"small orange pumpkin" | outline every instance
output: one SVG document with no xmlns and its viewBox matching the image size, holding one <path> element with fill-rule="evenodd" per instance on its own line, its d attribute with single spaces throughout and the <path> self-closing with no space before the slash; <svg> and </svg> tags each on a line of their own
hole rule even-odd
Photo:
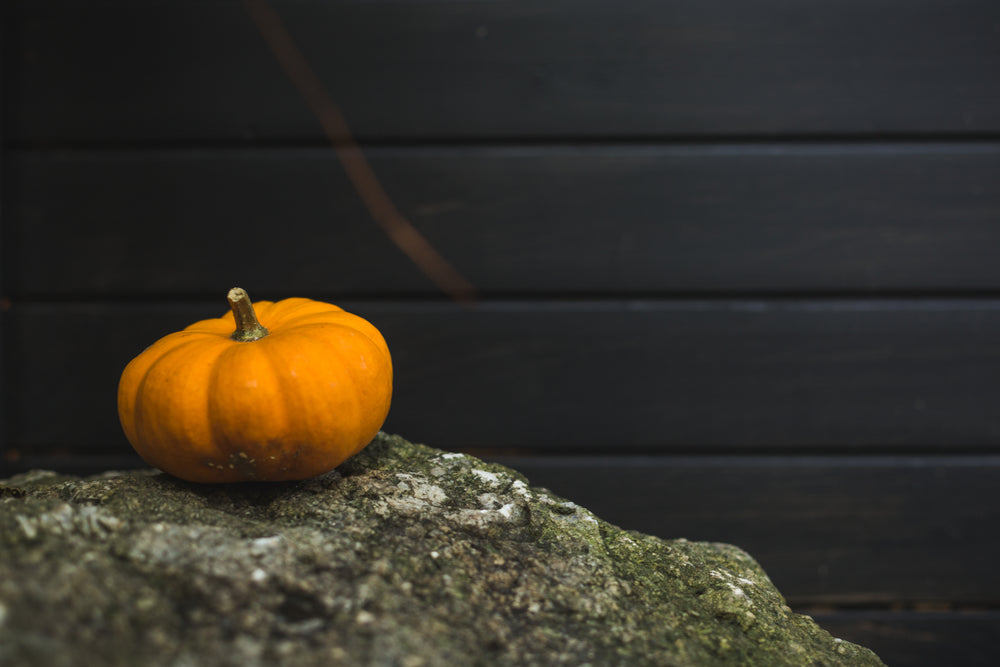
<svg viewBox="0 0 1000 667">
<path fill-rule="evenodd" d="M 234 288 L 228 297 L 232 309 L 221 318 L 200 321 L 160 339 L 131 361 L 123 372 L 118 389 L 118 413 L 128 441 L 146 462 L 177 477 L 196 482 L 231 482 L 251 480 L 298 480 L 328 472 L 372 442 L 387 416 L 391 400 L 393 371 L 389 350 L 380 332 L 369 322 L 334 305 L 303 298 L 257 302 L 255 310 L 245 290 Z"/>
</svg>

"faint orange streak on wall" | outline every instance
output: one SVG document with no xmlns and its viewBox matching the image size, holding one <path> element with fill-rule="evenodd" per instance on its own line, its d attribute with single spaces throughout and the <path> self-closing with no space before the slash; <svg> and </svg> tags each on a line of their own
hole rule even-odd
<svg viewBox="0 0 1000 667">
<path fill-rule="evenodd" d="M 270 49 L 319 122 L 337 154 L 349 179 L 374 220 L 409 259 L 446 294 L 457 301 L 472 301 L 475 297 L 475 289 L 430 243 L 398 210 L 383 188 L 355 140 L 341 111 L 330 96 L 289 33 L 278 15 L 266 0 L 244 0 L 247 10 Z"/>
</svg>

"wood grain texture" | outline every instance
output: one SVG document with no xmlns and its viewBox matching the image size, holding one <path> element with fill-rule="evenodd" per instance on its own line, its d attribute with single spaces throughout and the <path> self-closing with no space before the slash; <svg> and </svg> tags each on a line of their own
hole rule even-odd
<svg viewBox="0 0 1000 667">
<path fill-rule="evenodd" d="M 445 447 L 512 447 L 562 451 L 586 448 L 663 451 L 775 447 L 802 451 L 874 446 L 900 449 L 938 447 L 989 449 L 1000 443 L 1000 388 L 995 381 L 1000 369 L 1000 304 L 992 300 L 829 300 L 707 300 L 486 302 L 469 307 L 436 302 L 349 302 L 340 304 L 370 320 L 383 332 L 393 353 L 396 376 L 394 403 L 386 428 Z M 225 312 L 221 303 L 15 303 L 10 313 L 8 385 L 17 389 L 8 398 L 12 445 L 32 452 L 58 445 L 96 454 L 122 439 L 115 413 L 114 395 L 120 371 L 130 358 L 156 339 L 195 320 Z"/>
<path fill-rule="evenodd" d="M 990 0 L 912 2 L 859 0 L 813 3 L 727 0 L 611 3 L 598 0 L 394 2 L 273 0 L 275 6 L 361 139 L 420 137 L 620 137 L 682 135 L 989 133 L 1000 130 L 1000 56 L 994 28 L 1000 18 L 1000 6 Z M 192 140 L 253 142 L 263 139 L 317 139 L 321 133 L 236 0 L 131 3 L 124 0 L 82 4 L 65 0 L 16 0 L 8 4 L 7 76 L 15 103 L 6 108 L 12 138 L 22 142 Z"/>
<path fill-rule="evenodd" d="M 370 149 L 370 163 L 400 210 L 483 294 L 603 294 L 755 292 L 956 292 L 1000 289 L 1000 224 L 1000 143 L 861 144 L 612 145 L 581 147 L 418 147 Z M 277 294 L 426 295 L 437 291 L 372 222 L 330 150 L 17 151 L 9 156 L 8 230 L 17 250 L 7 257 L 9 292 L 20 298 L 61 296 L 207 295 L 241 281 L 265 285 Z"/>
</svg>

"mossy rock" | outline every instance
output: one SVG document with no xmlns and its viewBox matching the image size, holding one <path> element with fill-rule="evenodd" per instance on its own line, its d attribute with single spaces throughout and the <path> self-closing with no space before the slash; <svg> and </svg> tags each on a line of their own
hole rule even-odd
<svg viewBox="0 0 1000 667">
<path fill-rule="evenodd" d="M 112 472 L 84 479 L 35 470 L 0 483 L 0 665 L 67 665 L 383 665 L 388 666 L 529 665 L 741 665 L 882 665 L 870 650 L 833 638 L 807 617 L 792 612 L 760 566 L 744 552 L 730 545 L 662 539 L 614 527 L 581 507 L 536 487 L 511 469 L 380 434 L 368 448 L 333 472 L 304 482 L 197 485 L 154 471 Z"/>
</svg>

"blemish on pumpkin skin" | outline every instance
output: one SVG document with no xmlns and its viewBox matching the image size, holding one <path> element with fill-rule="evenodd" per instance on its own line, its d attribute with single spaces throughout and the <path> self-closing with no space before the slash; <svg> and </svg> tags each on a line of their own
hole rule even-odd
<svg viewBox="0 0 1000 667">
<path fill-rule="evenodd" d="M 228 467 L 238 472 L 246 479 L 256 479 L 258 475 L 258 471 L 255 463 L 255 459 L 251 459 L 245 452 L 241 451 L 229 455 Z"/>
<path fill-rule="evenodd" d="M 206 466 L 222 472 L 235 471 L 239 473 L 244 479 L 249 480 L 257 479 L 258 473 L 256 465 L 256 459 L 249 458 L 246 453 L 241 451 L 230 455 L 226 463 L 217 462 L 210 459 L 206 459 L 201 462 Z"/>
</svg>

